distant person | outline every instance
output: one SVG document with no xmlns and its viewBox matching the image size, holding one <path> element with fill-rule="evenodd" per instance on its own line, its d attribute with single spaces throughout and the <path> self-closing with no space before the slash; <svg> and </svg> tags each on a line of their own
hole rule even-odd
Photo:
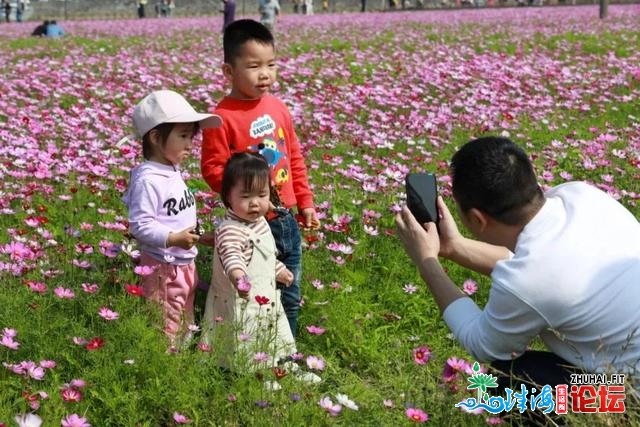
<svg viewBox="0 0 640 427">
<path fill-rule="evenodd" d="M 9 1 L 8 0 L 3 2 L 3 6 L 5 15 L 5 20 L 7 23 L 10 22 L 11 9 L 11 5 Z"/>
<path fill-rule="evenodd" d="M 49 24 L 49 20 L 45 20 L 42 24 L 38 25 L 33 31 L 31 35 L 34 36 L 42 37 L 46 36 L 47 28 Z"/>
<path fill-rule="evenodd" d="M 236 5 L 235 0 L 222 0 L 224 4 L 224 7 L 222 11 L 223 15 L 223 27 L 222 29 L 223 33 L 228 26 L 235 20 L 235 15 Z"/>
<path fill-rule="evenodd" d="M 272 32 L 274 31 L 276 22 L 278 17 L 280 13 L 280 6 L 277 0 L 260 0 L 259 7 L 259 11 L 261 15 L 260 22 Z"/>
<path fill-rule="evenodd" d="M 141 19 L 145 17 L 145 7 L 147 3 L 147 0 L 139 0 L 138 3 L 138 7 L 137 11 L 138 13 L 138 17 Z"/>
<path fill-rule="evenodd" d="M 166 1 L 165 10 L 165 16 L 170 17 L 171 17 L 175 9 L 176 5 L 174 0 L 168 0 Z"/>
<path fill-rule="evenodd" d="M 22 18 L 26 7 L 25 4 L 24 0 L 19 0 L 16 5 L 16 21 L 18 22 L 22 22 Z"/>
<path fill-rule="evenodd" d="M 50 38 L 57 38 L 62 36 L 65 34 L 63 28 L 58 24 L 56 20 L 51 20 L 49 24 L 46 28 L 46 36 Z"/>
</svg>

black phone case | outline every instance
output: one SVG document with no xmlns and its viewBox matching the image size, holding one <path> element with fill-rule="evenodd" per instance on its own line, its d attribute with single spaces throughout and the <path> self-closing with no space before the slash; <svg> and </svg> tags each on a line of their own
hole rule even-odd
<svg viewBox="0 0 640 427">
<path fill-rule="evenodd" d="M 406 182 L 407 205 L 417 221 L 421 224 L 428 222 L 439 223 L 439 218 L 436 201 L 437 197 L 437 184 L 435 175 L 430 173 L 411 173 L 406 176 Z"/>
</svg>

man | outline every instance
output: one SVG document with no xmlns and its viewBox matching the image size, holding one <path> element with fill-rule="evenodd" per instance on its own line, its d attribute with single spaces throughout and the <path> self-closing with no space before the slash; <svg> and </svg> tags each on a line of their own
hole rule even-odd
<svg viewBox="0 0 640 427">
<path fill-rule="evenodd" d="M 540 385 L 569 383 L 569 374 L 576 371 L 618 373 L 626 373 L 629 381 L 640 376 L 640 225 L 630 212 L 608 195 L 585 183 L 575 182 L 559 185 L 544 194 L 538 185 L 532 164 L 523 150 L 507 138 L 485 137 L 468 142 L 454 155 L 451 164 L 452 189 L 461 222 L 478 240 L 462 237 L 442 198 L 437 199 L 441 222 L 419 225 L 406 206 L 396 217 L 399 237 L 432 293 L 449 327 L 457 339 L 473 357 L 482 362 L 493 361 L 492 367 L 505 375 L 499 377 L 500 387 L 509 386 L 509 381 L 516 378 Z M 438 261 L 438 255 L 478 272 L 491 276 L 492 284 L 486 306 L 482 310 L 450 280 Z M 537 335 L 551 352 L 526 350 L 528 345 Z"/>
</svg>

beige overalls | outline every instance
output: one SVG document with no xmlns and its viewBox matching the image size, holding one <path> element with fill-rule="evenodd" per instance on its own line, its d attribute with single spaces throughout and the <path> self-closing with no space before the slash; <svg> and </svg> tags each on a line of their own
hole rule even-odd
<svg viewBox="0 0 640 427">
<path fill-rule="evenodd" d="M 275 366 L 280 358 L 284 358 L 296 352 L 295 343 L 280 298 L 280 290 L 276 289 L 275 273 L 276 269 L 276 245 L 271 232 L 260 235 L 249 229 L 249 239 L 253 245 L 253 252 L 246 272 L 252 285 L 248 300 L 239 297 L 236 289 L 224 272 L 218 253 L 214 250 L 214 261 L 211 285 L 206 298 L 203 328 L 203 341 L 212 346 L 212 353 L 217 356 L 219 365 L 234 370 L 243 371 Z M 266 353 L 268 359 L 264 362 L 255 361 L 256 353 Z M 268 297 L 268 303 L 261 305 L 256 301 L 256 296 Z M 238 226 L 246 226 L 238 221 L 226 220 L 219 226 L 222 227 L 231 222 Z"/>
</svg>

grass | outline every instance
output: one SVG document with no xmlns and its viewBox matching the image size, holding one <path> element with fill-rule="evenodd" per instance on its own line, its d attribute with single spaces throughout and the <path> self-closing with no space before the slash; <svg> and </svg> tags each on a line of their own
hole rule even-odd
<svg viewBox="0 0 640 427">
<path fill-rule="evenodd" d="M 137 283 L 131 259 L 123 252 L 112 258 L 100 254 L 100 243 L 127 244 L 121 182 L 140 156 L 135 144 L 114 151 L 112 144 L 125 134 L 131 106 L 145 92 L 162 84 L 193 96 L 198 88 L 219 80 L 218 74 L 196 63 L 219 49 L 199 28 L 155 37 L 152 43 L 142 36 L 79 34 L 51 45 L 24 37 L 9 40 L 0 50 L 8 69 L 5 90 L 20 110 L 1 113 L 3 141 L 11 146 L 3 161 L 0 249 L 12 241 L 33 248 L 33 259 L 20 263 L 7 251 L 1 252 L 0 327 L 16 329 L 17 351 L 0 345 L 0 359 L 6 363 L 52 360 L 57 364 L 38 381 L 0 368 L 0 422 L 9 425 L 15 415 L 31 411 L 34 400 L 46 426 L 56 425 L 72 412 L 83 416 L 94 426 L 174 426 L 174 413 L 184 414 L 197 426 L 391 426 L 412 424 L 404 410 L 416 407 L 428 412 L 431 425 L 477 426 L 486 424 L 487 415 L 467 415 L 453 406 L 473 394 L 462 374 L 453 388 L 440 377 L 449 356 L 473 360 L 450 336 L 430 295 L 394 235 L 393 205 L 402 202 L 402 170 L 420 168 L 446 176 L 448 159 L 466 140 L 484 133 L 509 134 L 533 155 L 538 174 L 553 173 L 546 186 L 564 182 L 561 172 L 606 188 L 638 217 L 638 181 L 638 80 L 633 76 L 638 32 L 621 18 L 617 31 L 590 33 L 588 19 L 578 16 L 575 21 L 588 23 L 571 31 L 549 32 L 538 30 L 531 41 L 514 41 L 514 26 L 497 29 L 480 21 L 473 24 L 407 22 L 405 26 L 384 27 L 376 20 L 330 26 L 293 24 L 281 30 L 278 53 L 286 64 L 281 66 L 280 93 L 295 109 L 294 116 L 325 228 L 320 234 L 307 235 L 303 263 L 303 304 L 297 345 L 302 354 L 321 356 L 326 363 L 319 386 L 298 383 L 290 375 L 281 380 L 282 392 L 266 392 L 261 381 L 274 373 L 229 373 L 216 367 L 211 353 L 192 347 L 177 354 L 167 354 L 157 309 L 125 291 L 125 285 Z M 590 90 L 595 81 L 551 76 L 537 79 L 547 68 L 535 68 L 531 78 L 513 78 L 519 69 L 547 59 L 555 67 L 570 67 L 586 76 L 590 60 L 599 66 L 606 89 Z M 568 425 L 611 426 L 640 425 L 637 399 L 627 394 L 627 415 L 567 415 Z M 197 158 L 187 167 L 206 228 L 223 212 L 199 175 Z M 471 297 L 482 306 L 489 295 L 490 280 L 444 261 L 454 282 L 477 281 L 479 291 Z M 347 395 L 360 407 L 357 411 L 345 408 L 334 418 L 317 404 L 325 396 L 335 401 L 338 393 Z M 60 391 L 75 378 L 86 381 L 79 402 L 65 402 Z M 211 249 L 202 248 L 196 265 L 205 284 L 211 276 Z M 67 69 L 41 74 L 42 60 L 61 60 L 71 54 Z M 414 363 L 412 350 L 425 344 L 433 353 L 425 366 Z M 95 351 L 74 343 L 74 338 L 102 338 L 105 344 Z M 335 253 L 325 246 L 332 241 L 353 246 L 351 255 Z M 119 319 L 109 322 L 96 315 L 102 306 L 119 312 Z M 480 112 L 466 101 L 490 89 L 497 97 L 477 100 Z M 53 294 L 57 287 L 73 290 L 75 298 L 61 299 Z M 24 79 L 55 94 L 34 99 L 36 92 Z M 620 61 L 614 73 L 605 66 L 612 51 Z M 196 314 L 202 316 L 205 291 L 197 294 Z M 566 90 L 578 95 L 580 101 L 564 106 Z M 305 332 L 308 324 L 327 329 L 321 336 Z M 547 91 L 555 105 L 547 106 L 535 96 Z M 84 293 L 81 284 L 98 284 L 97 293 Z M 216 85 L 207 96 L 217 100 L 224 91 Z M 333 119 L 327 125 L 313 118 L 319 114 Z M 43 294 L 32 290 L 35 282 L 47 286 Z M 137 62 L 131 59 L 143 53 L 152 60 Z M 40 178 L 41 164 L 54 173 Z M 526 80 L 534 89 L 513 89 Z M 78 251 L 79 244 L 93 248 L 92 254 Z M 417 293 L 406 293 L 404 285 L 416 285 Z M 27 223 L 35 217 L 43 218 L 36 228 Z M 450 190 L 445 180 L 440 188 L 445 196 Z M 19 271 L 4 268 L 10 264 L 21 264 Z M 39 155 L 24 148 L 33 145 L 40 149 Z M 367 190 L 363 184 L 376 184 L 376 190 Z M 616 78 L 626 72 L 626 84 Z M 345 264 L 334 262 L 339 254 Z"/>
</svg>

